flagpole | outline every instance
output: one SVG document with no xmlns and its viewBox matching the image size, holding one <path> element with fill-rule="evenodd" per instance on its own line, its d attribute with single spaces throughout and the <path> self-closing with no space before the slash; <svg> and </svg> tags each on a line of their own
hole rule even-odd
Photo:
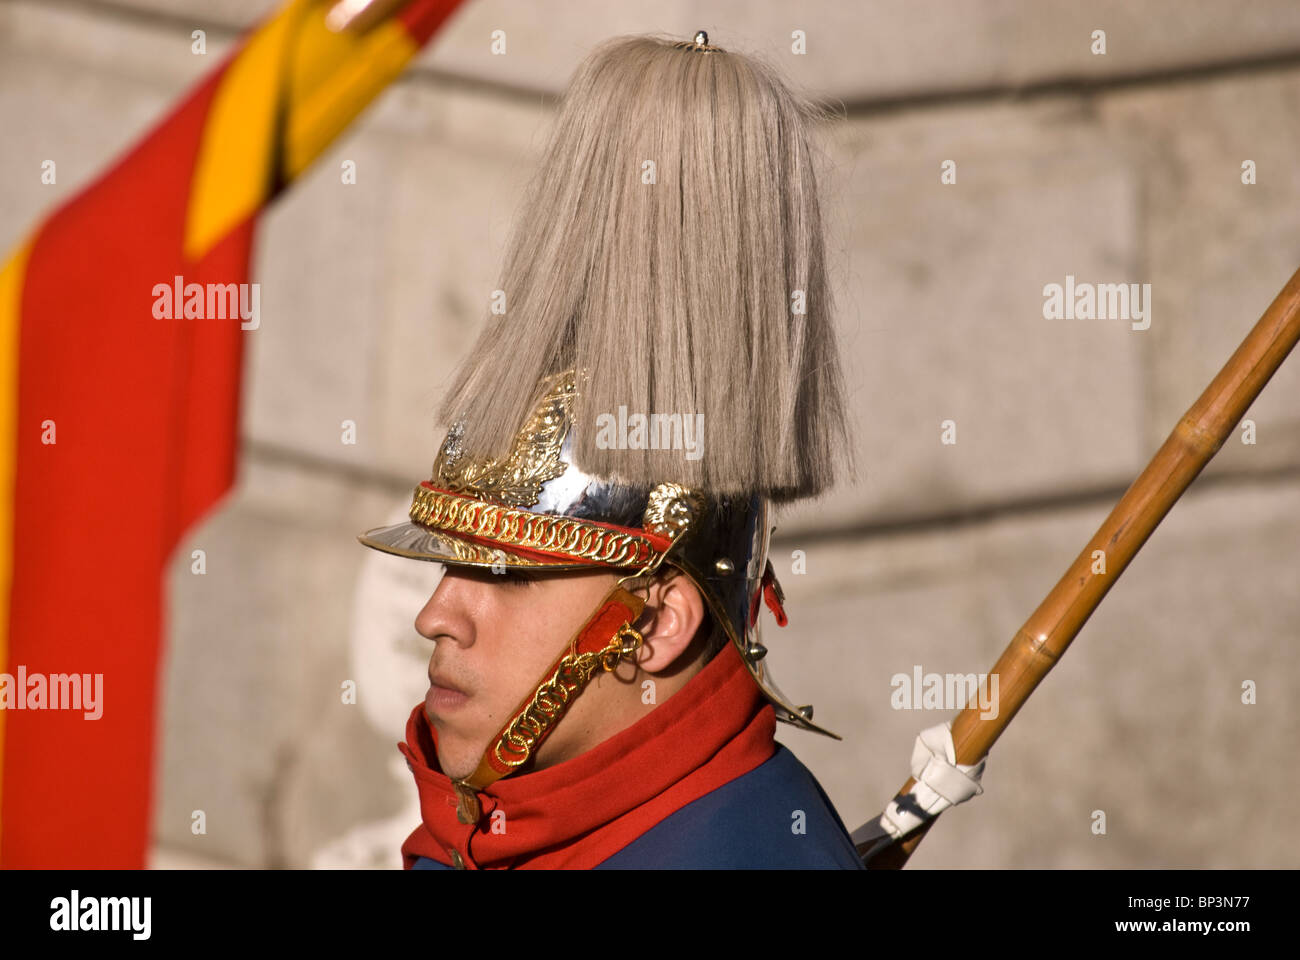
<svg viewBox="0 0 1300 960">
<path fill-rule="evenodd" d="M 329 29 L 336 32 L 364 32 L 379 23 L 387 19 L 411 0 L 338 0 L 327 12 L 325 22 Z"/>
</svg>

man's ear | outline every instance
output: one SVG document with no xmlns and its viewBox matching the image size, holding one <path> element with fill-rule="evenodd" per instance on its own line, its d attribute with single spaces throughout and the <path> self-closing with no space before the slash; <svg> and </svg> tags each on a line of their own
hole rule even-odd
<svg viewBox="0 0 1300 960">
<path fill-rule="evenodd" d="M 699 590 L 688 577 L 679 572 L 665 580 L 657 579 L 650 584 L 646 613 L 649 619 L 642 631 L 645 640 L 638 658 L 638 666 L 646 672 L 659 673 L 676 664 L 691 644 L 705 618 L 705 605 Z"/>
</svg>

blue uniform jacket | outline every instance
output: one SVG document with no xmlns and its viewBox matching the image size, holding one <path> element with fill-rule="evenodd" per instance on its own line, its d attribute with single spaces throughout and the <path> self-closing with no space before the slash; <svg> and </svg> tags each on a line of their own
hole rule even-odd
<svg viewBox="0 0 1300 960">
<path fill-rule="evenodd" d="M 596 869 L 863 869 L 847 830 L 814 775 L 785 747 L 778 742 L 773 756 L 753 770 L 685 806 L 598 865 Z M 436 861 L 421 856 L 411 869 L 452 869 Z"/>
</svg>

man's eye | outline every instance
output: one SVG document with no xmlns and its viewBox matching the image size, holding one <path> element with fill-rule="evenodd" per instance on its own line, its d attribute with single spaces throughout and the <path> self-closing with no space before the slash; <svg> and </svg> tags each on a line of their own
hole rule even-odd
<svg viewBox="0 0 1300 960">
<path fill-rule="evenodd" d="M 513 586 L 526 586 L 536 582 L 534 578 L 528 575 L 515 570 L 507 570 L 505 573 L 498 575 L 497 579 L 505 584 Z"/>
</svg>

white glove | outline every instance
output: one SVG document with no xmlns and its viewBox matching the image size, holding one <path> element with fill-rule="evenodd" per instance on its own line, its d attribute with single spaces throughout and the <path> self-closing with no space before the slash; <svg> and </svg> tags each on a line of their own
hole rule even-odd
<svg viewBox="0 0 1300 960">
<path fill-rule="evenodd" d="M 923 730 L 915 741 L 911 762 L 912 776 L 916 781 L 904 797 L 901 806 L 898 798 L 892 799 L 879 819 L 865 825 L 852 836 L 856 844 L 877 837 L 888 836 L 898 839 L 950 807 L 963 802 L 983 792 L 980 782 L 988 756 L 971 765 L 957 764 L 950 721 Z"/>
</svg>

